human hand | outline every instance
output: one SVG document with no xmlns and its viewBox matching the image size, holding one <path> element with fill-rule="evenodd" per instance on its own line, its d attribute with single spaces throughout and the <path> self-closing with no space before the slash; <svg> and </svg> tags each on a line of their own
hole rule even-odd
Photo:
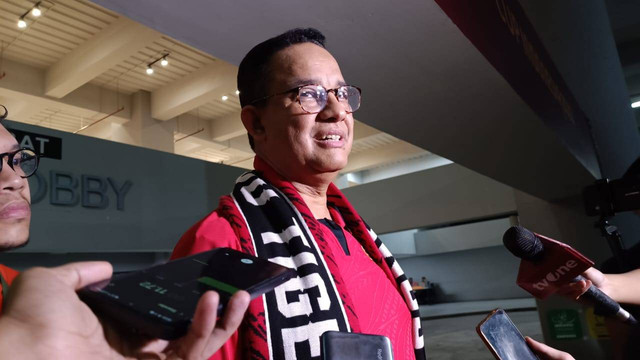
<svg viewBox="0 0 640 360">
<path fill-rule="evenodd" d="M 75 291 L 87 285 L 110 278 L 112 271 L 111 265 L 105 262 L 74 263 L 51 269 L 35 268 L 20 275 L 13 284 L 6 302 L 5 312 L 0 319 L 0 359 L 8 358 L 33 359 L 47 358 L 52 359 L 122 359 L 136 357 L 158 359 L 206 359 L 216 351 L 238 327 L 249 302 L 249 295 L 245 292 L 237 293 L 229 303 L 221 321 L 216 321 L 218 301 L 218 295 L 213 292 L 206 293 L 199 301 L 192 324 L 186 336 L 171 342 L 157 341 L 137 352 L 135 347 L 125 345 L 133 342 L 129 335 L 121 335 L 107 325 L 102 325 L 96 316 L 78 297 Z M 116 350 L 129 349 L 128 353 Z"/>
<path fill-rule="evenodd" d="M 565 352 L 560 351 L 544 344 L 536 341 L 529 337 L 525 338 L 527 344 L 534 353 L 542 360 L 575 360 L 571 355 Z"/>
<path fill-rule="evenodd" d="M 192 323 L 187 334 L 182 338 L 169 342 L 167 347 L 161 351 L 168 355 L 168 359 L 207 359 L 217 351 L 235 332 L 241 323 L 250 301 L 250 295 L 244 291 L 239 291 L 232 296 L 225 308 L 223 316 L 218 321 L 217 316 L 219 297 L 217 293 L 213 291 L 208 291 L 200 299 L 194 315 Z"/>
<path fill-rule="evenodd" d="M 613 293 L 613 287 L 607 275 L 592 267 L 585 271 L 582 276 L 586 279 L 566 284 L 559 288 L 557 292 L 559 294 L 571 298 L 572 300 L 576 300 L 588 290 L 591 285 L 595 286 L 610 297 L 614 298 Z"/>
</svg>

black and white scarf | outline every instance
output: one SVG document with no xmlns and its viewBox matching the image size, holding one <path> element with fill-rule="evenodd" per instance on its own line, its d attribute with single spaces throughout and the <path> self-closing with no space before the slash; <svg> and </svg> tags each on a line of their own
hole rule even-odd
<svg viewBox="0 0 640 360">
<path fill-rule="evenodd" d="M 263 297 L 264 323 L 269 359 L 318 359 L 320 354 L 320 335 L 329 330 L 350 332 L 359 330 L 359 325 L 350 299 L 341 288 L 345 286 L 338 271 L 331 271 L 337 267 L 327 243 L 316 239 L 322 238 L 320 225 L 291 183 L 281 179 L 269 168 L 266 173 L 248 172 L 239 177 L 231 195 L 234 206 L 226 206 L 227 211 L 221 214 L 228 218 L 242 218 L 245 226 L 237 226 L 236 231 L 241 239 L 250 240 L 255 255 L 296 270 L 299 275 Z M 374 232 L 362 220 L 339 190 L 332 184 L 328 191 L 328 199 L 340 212 L 348 228 L 374 262 L 395 282 L 395 286 L 403 297 L 411 313 L 413 329 L 413 342 L 417 360 L 425 358 L 424 346 L 418 305 L 410 285 L 400 266 Z M 251 353 L 261 353 L 257 336 L 249 341 L 252 345 Z M 270 182 L 262 179 L 266 175 Z"/>
</svg>

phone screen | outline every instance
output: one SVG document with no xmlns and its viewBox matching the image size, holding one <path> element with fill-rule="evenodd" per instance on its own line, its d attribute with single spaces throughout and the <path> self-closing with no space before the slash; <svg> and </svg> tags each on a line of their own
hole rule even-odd
<svg viewBox="0 0 640 360">
<path fill-rule="evenodd" d="M 200 296 L 210 289 L 218 292 L 220 300 L 219 313 L 233 294 L 240 289 L 248 291 L 253 298 L 283 283 L 295 275 L 295 271 L 271 262 L 229 249 L 221 248 L 180 259 L 139 271 L 116 275 L 108 281 L 91 285 L 79 292 L 80 297 L 93 309 L 125 322 L 131 327 L 151 336 L 168 339 L 179 337 L 185 333 L 193 315 Z"/>
<path fill-rule="evenodd" d="M 526 343 L 524 338 L 508 316 L 505 311 L 501 309 L 496 309 L 489 317 L 479 324 L 477 330 L 487 345 L 497 358 L 501 360 L 539 360 L 537 356 L 533 353 Z"/>
</svg>

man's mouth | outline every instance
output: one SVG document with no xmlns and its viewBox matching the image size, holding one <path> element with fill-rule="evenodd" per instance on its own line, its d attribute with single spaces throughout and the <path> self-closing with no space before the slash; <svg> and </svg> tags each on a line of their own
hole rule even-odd
<svg viewBox="0 0 640 360">
<path fill-rule="evenodd" d="M 6 205 L 0 209 L 0 219 L 11 219 L 24 218 L 30 215 L 30 207 L 27 201 L 15 201 Z"/>
<path fill-rule="evenodd" d="M 342 139 L 343 138 L 339 135 L 325 135 L 319 139 L 322 141 L 338 141 Z"/>
</svg>

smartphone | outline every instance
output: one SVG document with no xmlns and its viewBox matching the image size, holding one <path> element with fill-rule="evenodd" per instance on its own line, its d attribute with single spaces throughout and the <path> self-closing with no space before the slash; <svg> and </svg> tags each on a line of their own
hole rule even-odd
<svg viewBox="0 0 640 360">
<path fill-rule="evenodd" d="M 87 286 L 78 292 L 79 296 L 94 312 L 107 317 L 126 329 L 142 335 L 169 340 L 183 336 L 187 331 L 193 317 L 198 300 L 207 290 L 215 290 L 219 295 L 219 316 L 232 294 L 241 289 L 247 291 L 252 299 L 280 285 L 296 275 L 295 270 L 246 254 L 227 248 L 218 248 L 148 268 L 144 270 L 115 275 L 109 280 Z"/>
<path fill-rule="evenodd" d="M 393 354 L 391 342 L 386 336 L 334 331 L 327 331 L 321 335 L 321 360 L 369 360 L 373 359 L 382 360 L 393 360 Z"/>
<path fill-rule="evenodd" d="M 524 338 L 503 309 L 494 309 L 476 328 L 477 332 L 496 359 L 501 360 L 539 360 L 526 343 Z"/>
</svg>

